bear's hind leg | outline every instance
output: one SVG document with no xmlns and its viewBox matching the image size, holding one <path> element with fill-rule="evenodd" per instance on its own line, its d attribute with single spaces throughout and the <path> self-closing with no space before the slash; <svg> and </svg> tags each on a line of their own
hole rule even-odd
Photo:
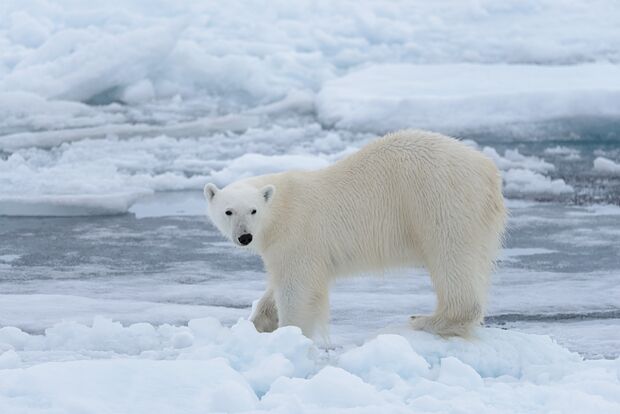
<svg viewBox="0 0 620 414">
<path fill-rule="evenodd" d="M 437 295 L 437 307 L 433 315 L 412 317 L 411 324 L 414 329 L 422 330 L 435 333 L 441 336 L 457 336 L 466 337 L 470 335 L 473 328 L 480 325 L 483 320 L 486 298 L 489 282 L 489 276 L 492 265 L 490 260 L 482 266 L 468 265 L 467 260 L 460 261 L 453 258 L 429 266 L 432 282 Z"/>
</svg>

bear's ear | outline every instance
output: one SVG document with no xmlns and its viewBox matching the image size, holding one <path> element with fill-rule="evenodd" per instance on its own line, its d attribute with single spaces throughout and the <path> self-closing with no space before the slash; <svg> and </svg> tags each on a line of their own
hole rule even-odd
<svg viewBox="0 0 620 414">
<path fill-rule="evenodd" d="M 275 186 L 271 185 L 267 185 L 261 189 L 261 194 L 263 197 L 265 202 L 268 203 L 271 201 L 275 193 Z"/>
<path fill-rule="evenodd" d="M 204 192 L 205 196 L 208 201 L 211 201 L 216 194 L 219 190 L 216 185 L 212 183 L 208 183 L 204 188 Z"/>
</svg>

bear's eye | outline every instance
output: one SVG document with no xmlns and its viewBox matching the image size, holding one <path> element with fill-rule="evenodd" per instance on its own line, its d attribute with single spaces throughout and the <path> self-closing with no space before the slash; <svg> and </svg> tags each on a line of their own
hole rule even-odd
<svg viewBox="0 0 620 414">
<path fill-rule="evenodd" d="M 251 212 L 252 215 L 256 214 L 257 210 L 255 209 L 254 208 Z"/>
<path fill-rule="evenodd" d="M 231 216 L 232 215 L 232 211 L 230 210 L 226 210 L 225 213 L 227 216 Z"/>
</svg>

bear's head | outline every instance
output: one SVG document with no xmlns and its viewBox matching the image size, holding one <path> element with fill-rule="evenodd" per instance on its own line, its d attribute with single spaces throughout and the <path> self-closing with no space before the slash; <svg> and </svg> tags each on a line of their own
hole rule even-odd
<svg viewBox="0 0 620 414">
<path fill-rule="evenodd" d="M 256 240 L 260 238 L 264 219 L 268 214 L 270 205 L 275 193 L 275 187 L 271 184 L 258 189 L 250 185 L 234 184 L 219 190 L 215 184 L 209 183 L 204 187 L 204 193 L 208 203 L 208 216 L 221 233 L 238 246 L 256 248 Z"/>
</svg>

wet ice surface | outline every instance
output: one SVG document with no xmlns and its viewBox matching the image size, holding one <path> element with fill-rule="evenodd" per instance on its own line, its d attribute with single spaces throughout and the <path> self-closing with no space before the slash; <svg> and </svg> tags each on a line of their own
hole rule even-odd
<svg viewBox="0 0 620 414">
<path fill-rule="evenodd" d="M 260 260 L 224 241 L 202 215 L 204 205 L 199 191 L 156 195 L 135 204 L 131 214 L 103 217 L 37 218 L 0 217 L 0 326 L 16 326 L 26 331 L 38 333 L 58 322 L 70 320 L 90 324 L 95 316 L 104 316 L 128 324 L 138 322 L 181 325 L 194 318 L 215 316 L 228 326 L 249 314 L 251 303 L 262 294 L 265 275 Z M 491 291 L 487 325 L 533 333 L 549 334 L 561 344 L 589 358 L 615 358 L 620 354 L 620 208 L 612 206 L 576 207 L 553 203 L 509 201 L 511 212 L 509 237 Z M 332 291 L 331 345 L 337 347 L 362 342 L 389 326 L 404 325 L 410 315 L 428 313 L 433 309 L 434 298 L 429 279 L 423 270 L 408 270 L 337 281 Z"/>
</svg>

